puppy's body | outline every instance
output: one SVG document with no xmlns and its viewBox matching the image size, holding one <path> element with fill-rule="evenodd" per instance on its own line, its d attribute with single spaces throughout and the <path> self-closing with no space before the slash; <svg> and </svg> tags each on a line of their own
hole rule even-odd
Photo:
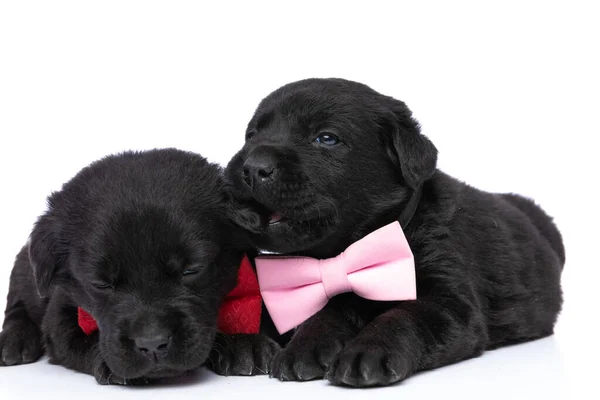
<svg viewBox="0 0 600 400">
<path fill-rule="evenodd" d="M 198 368 L 207 358 L 217 335 L 216 323 L 219 306 L 225 295 L 235 286 L 238 268 L 245 246 L 245 234 L 229 220 L 230 208 L 219 168 L 198 155 L 170 149 L 109 156 L 86 167 L 48 199 L 48 211 L 38 219 L 27 246 L 19 253 L 12 273 L 3 330 L 0 336 L 0 366 L 33 362 L 46 351 L 51 361 L 95 376 L 98 382 L 124 384 L 177 375 Z M 100 329 L 88 337 L 78 325 L 78 306 L 92 314 Z"/>
<path fill-rule="evenodd" d="M 404 103 L 378 93 L 361 84 L 337 79 L 314 79 L 288 84 L 263 100 L 249 124 L 246 145 L 231 161 L 226 172 L 240 196 L 263 214 L 263 227 L 254 236 L 257 248 L 282 253 L 300 254 L 320 258 L 334 257 L 366 234 L 398 219 L 415 256 L 418 300 L 398 302 L 372 302 L 349 293 L 334 297 L 324 309 L 298 327 L 286 348 L 272 361 L 271 375 L 283 380 L 306 380 L 325 376 L 334 383 L 356 386 L 385 385 L 401 380 L 420 370 L 434 368 L 478 355 L 488 349 L 551 335 L 562 301 L 560 278 L 565 258 L 561 236 L 549 217 L 535 203 L 518 195 L 486 193 L 466 185 L 436 169 L 437 150 L 421 132 Z"/>
</svg>

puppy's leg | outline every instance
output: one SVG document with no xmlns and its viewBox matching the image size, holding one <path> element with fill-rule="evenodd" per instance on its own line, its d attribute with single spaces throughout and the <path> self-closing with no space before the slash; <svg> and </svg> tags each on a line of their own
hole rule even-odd
<svg viewBox="0 0 600 400">
<path fill-rule="evenodd" d="M 246 376 L 255 375 L 261 375 L 269 373 L 269 364 L 274 355 L 280 351 L 280 347 L 278 344 L 263 333 L 255 334 L 243 334 L 229 335 L 219 332 L 216 337 L 214 344 L 206 364 L 207 367 L 220 375 L 231 376 L 242 375 Z"/>
<path fill-rule="evenodd" d="M 322 378 L 333 360 L 346 343 L 355 337 L 363 326 L 375 315 L 381 311 L 380 307 L 390 308 L 384 303 L 377 303 L 359 298 L 352 294 L 343 294 L 332 299 L 325 308 L 300 325 L 289 343 L 271 362 L 270 376 L 283 381 L 302 381 Z M 369 303 L 366 308 L 364 302 Z"/>
<path fill-rule="evenodd" d="M 348 343 L 335 359 L 327 371 L 326 378 L 334 384 L 353 386 L 357 387 L 387 385 L 405 379 L 417 371 L 435 368 L 480 355 L 486 347 L 487 336 L 483 319 L 475 303 L 466 298 L 433 296 L 412 301 L 401 302 L 394 308 L 379 316 L 363 329 L 357 337 Z"/>
<path fill-rule="evenodd" d="M 11 274 L 9 291 L 2 330 L 0 334 L 0 366 L 8 366 L 34 362 L 42 356 L 43 351 L 40 326 L 45 307 L 45 302 L 39 296 L 35 287 L 34 279 L 27 253 L 27 249 L 25 246 L 18 254 Z"/>
<path fill-rule="evenodd" d="M 145 383 L 143 379 L 128 380 L 115 375 L 110 370 L 102 358 L 99 347 L 99 335 L 97 331 L 88 336 L 82 330 L 78 324 L 77 308 L 60 288 L 56 288 L 49 302 L 47 311 L 42 324 L 42 330 L 47 353 L 51 363 L 62 365 L 73 370 L 94 376 L 99 384 L 105 384 L 128 385 L 132 384 Z"/>
</svg>

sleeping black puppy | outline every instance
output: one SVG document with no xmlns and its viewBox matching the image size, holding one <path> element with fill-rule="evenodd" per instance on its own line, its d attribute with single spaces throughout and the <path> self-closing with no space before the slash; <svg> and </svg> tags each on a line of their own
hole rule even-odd
<svg viewBox="0 0 600 400">
<path fill-rule="evenodd" d="M 217 314 L 223 298 L 236 285 L 237 273 L 247 241 L 245 233 L 231 222 L 232 205 L 224 189 L 221 169 L 198 155 L 173 149 L 142 152 L 127 152 L 107 157 L 86 167 L 48 199 L 49 208 L 37 221 L 27 244 L 18 255 L 12 273 L 3 329 L 0 335 L 0 365 L 6 366 L 34 362 L 46 351 L 51 362 L 92 375 L 102 384 L 136 384 L 159 378 L 175 376 L 199 368 L 209 356 L 212 369 L 221 374 L 255 374 L 265 370 L 268 359 L 277 349 L 277 344 L 255 335 L 238 335 L 230 337 L 216 331 Z M 93 316 L 99 328 L 87 335 L 78 319 L 78 306 Z M 237 351 L 236 359 L 223 358 L 218 348 L 226 345 Z M 253 342 L 268 353 L 243 352 Z"/>
<path fill-rule="evenodd" d="M 278 253 L 303 255 L 321 259 L 337 256 L 355 241 L 393 221 L 399 221 L 415 256 L 417 300 L 396 302 L 373 302 L 352 294 L 342 294 L 332 298 L 322 310 L 295 329 L 288 346 L 271 361 L 271 376 L 284 380 L 306 380 L 325 377 L 333 383 L 354 386 L 387 385 L 404 379 L 418 371 L 430 369 L 478 356 L 486 350 L 551 335 L 562 303 L 560 280 L 565 258 L 561 235 L 549 217 L 530 200 L 515 194 L 493 194 L 477 190 L 436 169 L 437 149 L 421 132 L 405 103 L 383 95 L 362 84 L 339 79 L 309 79 L 285 85 L 265 98 L 248 125 L 245 146 L 231 161 L 225 173 L 240 198 L 261 212 L 263 227 L 254 234 L 255 248 Z"/>
</svg>

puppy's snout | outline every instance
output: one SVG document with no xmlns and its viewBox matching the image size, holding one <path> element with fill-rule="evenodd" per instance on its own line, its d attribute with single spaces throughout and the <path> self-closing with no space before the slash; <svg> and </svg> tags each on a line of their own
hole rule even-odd
<svg viewBox="0 0 600 400">
<path fill-rule="evenodd" d="M 255 149 L 249 154 L 243 166 L 243 177 L 246 184 L 252 187 L 274 180 L 277 172 L 277 157 L 274 150 L 266 146 L 262 146 Z"/>
<path fill-rule="evenodd" d="M 152 359 L 165 357 L 168 354 L 171 343 L 171 337 L 169 332 L 165 331 L 155 331 L 151 332 L 148 332 L 133 339 L 138 351 L 144 355 Z"/>
</svg>

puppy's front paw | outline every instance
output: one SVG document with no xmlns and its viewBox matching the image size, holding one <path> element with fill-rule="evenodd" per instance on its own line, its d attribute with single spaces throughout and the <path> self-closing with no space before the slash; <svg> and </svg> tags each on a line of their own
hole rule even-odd
<svg viewBox="0 0 600 400">
<path fill-rule="evenodd" d="M 102 385 L 121 385 L 125 386 L 132 385 L 143 385 L 148 383 L 148 380 L 144 378 L 126 379 L 112 373 L 110 369 L 104 361 L 98 361 L 94 370 L 94 375 L 98 383 Z"/>
<path fill-rule="evenodd" d="M 271 364 L 271 371 L 270 376 L 278 379 L 282 381 L 304 381 L 322 378 L 329 365 L 338 353 L 343 347 L 342 341 L 334 335 L 329 336 L 309 337 L 295 337 L 288 345 L 288 346 L 275 357 Z"/>
<path fill-rule="evenodd" d="M 261 375 L 269 373 L 269 363 L 273 356 L 281 350 L 278 344 L 263 334 L 250 334 L 228 335 L 219 333 L 216 338 L 212 349 L 206 364 L 207 367 L 219 375 L 232 376 L 240 376 Z"/>
<path fill-rule="evenodd" d="M 43 355 L 43 350 L 39 328 L 31 321 L 19 321 L 12 324 L 7 324 L 5 329 L 0 334 L 0 366 L 8 366 L 31 363 L 36 361 Z"/>
<path fill-rule="evenodd" d="M 356 342 L 351 342 L 339 353 L 329 368 L 325 376 L 331 383 L 338 385 L 344 385 L 356 387 L 377 386 L 382 386 L 389 385 L 404 379 L 409 375 L 411 370 L 409 361 L 400 354 L 397 349 L 388 348 L 384 344 Z"/>
</svg>

